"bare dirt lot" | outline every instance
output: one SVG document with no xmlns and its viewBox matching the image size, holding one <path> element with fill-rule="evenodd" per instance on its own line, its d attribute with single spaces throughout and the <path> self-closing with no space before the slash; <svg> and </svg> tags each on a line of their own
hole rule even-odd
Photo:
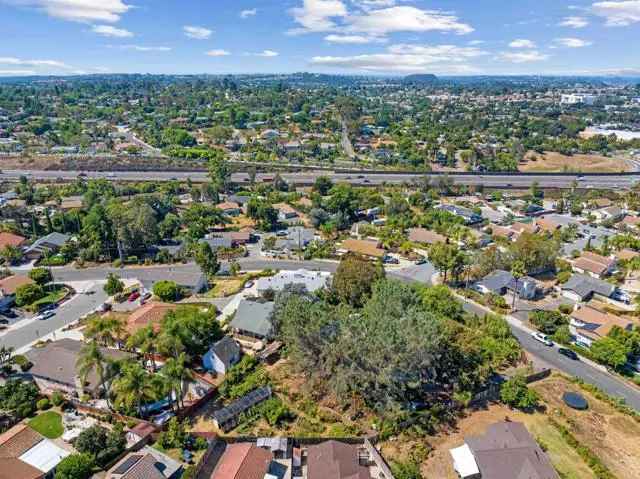
<svg viewBox="0 0 640 479">
<path fill-rule="evenodd" d="M 572 172 L 591 173 L 600 172 L 604 173 L 625 172 L 633 170 L 624 159 L 587 154 L 578 154 L 569 156 L 554 152 L 547 152 L 543 155 L 533 152 L 529 152 L 525 157 L 525 162 L 520 164 L 519 171 L 526 172 Z"/>
<path fill-rule="evenodd" d="M 455 429 L 419 442 L 433 449 L 422 466 L 422 472 L 425 478 L 453 479 L 457 477 L 451 463 L 449 449 L 459 446 L 464 442 L 464 437 L 483 433 L 489 424 L 508 419 L 523 422 L 530 432 L 547 451 L 555 468 L 561 473 L 561 477 L 571 479 L 591 479 L 595 477 L 583 459 L 567 443 L 549 421 L 550 417 L 565 426 L 580 443 L 590 449 L 611 471 L 618 479 L 637 479 L 640 475 L 640 422 L 629 416 L 621 413 L 605 402 L 598 400 L 561 376 L 555 375 L 531 386 L 540 394 L 546 406 L 546 411 L 528 414 L 512 410 L 501 404 L 493 404 L 484 409 L 471 412 L 459 421 Z M 562 394 L 567 390 L 581 392 L 589 402 L 589 410 L 580 412 L 569 408 L 561 401 Z M 386 456 L 402 459 L 411 452 L 410 441 L 398 440 L 383 444 L 383 450 Z"/>
</svg>

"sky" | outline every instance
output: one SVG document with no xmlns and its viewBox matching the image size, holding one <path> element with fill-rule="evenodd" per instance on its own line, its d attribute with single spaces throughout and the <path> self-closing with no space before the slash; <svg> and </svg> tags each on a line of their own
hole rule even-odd
<svg viewBox="0 0 640 479">
<path fill-rule="evenodd" d="M 201 74 L 313 72 L 351 74 L 402 75 L 413 73 L 433 73 L 437 75 L 526 74 L 571 75 L 640 74 L 640 0 L 240 0 L 0 0 L 0 76 L 130 73 Z"/>
</svg>

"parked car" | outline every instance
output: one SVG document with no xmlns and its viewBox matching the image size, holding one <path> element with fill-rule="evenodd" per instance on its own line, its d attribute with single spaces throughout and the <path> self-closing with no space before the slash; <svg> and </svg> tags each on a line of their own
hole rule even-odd
<svg viewBox="0 0 640 479">
<path fill-rule="evenodd" d="M 558 351 L 561 354 L 573 360 L 578 360 L 579 358 L 577 354 L 572 350 L 567 348 L 559 348 Z"/>
<path fill-rule="evenodd" d="M 109 303 L 105 302 L 100 305 L 98 309 L 99 312 L 104 313 L 109 311 L 112 309 L 112 305 Z"/>
<path fill-rule="evenodd" d="M 254 281 L 250 280 L 246 282 L 244 286 L 245 289 L 249 289 L 250 288 L 254 285 Z"/>
<path fill-rule="evenodd" d="M 415 264 L 418 265 L 422 265 L 427 263 L 427 259 L 423 257 L 421 257 L 415 261 Z"/>
<path fill-rule="evenodd" d="M 14 319 L 18 317 L 18 316 L 13 310 L 9 309 L 2 311 L 0 314 L 2 314 L 4 317 Z"/>
<path fill-rule="evenodd" d="M 553 346 L 553 342 L 544 334 L 540 332 L 534 332 L 532 335 L 533 338 L 538 341 L 546 345 L 547 346 Z"/>
<path fill-rule="evenodd" d="M 390 256 L 384 258 L 383 262 L 387 264 L 399 264 L 399 260 L 396 258 Z"/>
<path fill-rule="evenodd" d="M 138 291 L 134 291 L 129 295 L 128 300 L 129 302 L 133 302 L 134 301 L 140 297 L 140 292 Z"/>
<path fill-rule="evenodd" d="M 149 299 L 152 297 L 152 293 L 148 291 L 141 296 L 140 303 L 143 304 Z"/>
<path fill-rule="evenodd" d="M 42 312 L 34 317 L 34 319 L 39 320 L 45 320 L 55 315 L 55 312 L 51 310 L 47 310 L 47 311 Z"/>
</svg>

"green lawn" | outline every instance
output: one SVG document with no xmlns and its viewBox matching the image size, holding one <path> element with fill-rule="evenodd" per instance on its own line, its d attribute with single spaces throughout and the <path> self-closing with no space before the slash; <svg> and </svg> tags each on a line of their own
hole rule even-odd
<svg viewBox="0 0 640 479">
<path fill-rule="evenodd" d="M 56 285 L 53 290 L 48 292 L 44 297 L 36 301 L 32 305 L 28 306 L 34 310 L 32 311 L 37 311 L 46 306 L 57 302 L 63 298 L 67 292 L 66 288 L 62 286 Z"/>
<path fill-rule="evenodd" d="M 43 413 L 42 413 L 29 421 L 29 426 L 47 438 L 51 439 L 55 439 L 63 435 L 64 429 L 62 423 L 62 419 L 61 415 L 54 411 L 48 411 Z"/>
</svg>

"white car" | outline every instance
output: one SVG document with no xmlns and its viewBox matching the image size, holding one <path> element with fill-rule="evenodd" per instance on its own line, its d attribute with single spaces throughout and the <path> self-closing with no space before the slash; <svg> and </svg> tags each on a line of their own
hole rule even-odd
<svg viewBox="0 0 640 479">
<path fill-rule="evenodd" d="M 553 346 L 554 343 L 544 334 L 540 332 L 534 332 L 532 335 L 533 338 L 538 341 L 546 345 L 547 346 Z"/>
<path fill-rule="evenodd" d="M 50 310 L 49 310 L 41 313 L 34 317 L 34 319 L 39 320 L 45 320 L 55 315 L 55 312 Z"/>
</svg>

